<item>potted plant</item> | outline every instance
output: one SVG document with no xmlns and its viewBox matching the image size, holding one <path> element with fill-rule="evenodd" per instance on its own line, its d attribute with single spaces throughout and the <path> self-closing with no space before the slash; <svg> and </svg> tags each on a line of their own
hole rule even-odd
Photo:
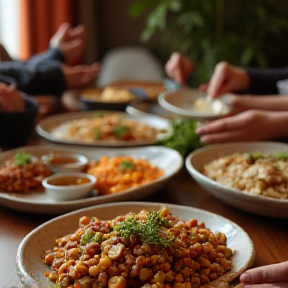
<svg viewBox="0 0 288 288">
<path fill-rule="evenodd" d="M 271 67 L 288 65 L 287 41 L 288 29 L 288 6 L 285 0 L 240 0 L 236 1 L 226 0 L 135 0 L 129 8 L 131 17 L 137 17 L 144 12 L 148 12 L 146 25 L 140 39 L 147 42 L 156 32 L 160 32 L 162 36 L 161 55 L 167 60 L 172 51 L 178 51 L 194 60 L 197 68 L 194 76 L 192 85 L 198 85 L 208 80 L 212 74 L 215 64 L 220 61 L 227 61 L 235 65 L 244 66 Z"/>
</svg>

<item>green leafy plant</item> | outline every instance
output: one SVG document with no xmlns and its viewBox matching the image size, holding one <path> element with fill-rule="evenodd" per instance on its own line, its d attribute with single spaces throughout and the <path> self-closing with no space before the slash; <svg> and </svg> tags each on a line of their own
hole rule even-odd
<svg viewBox="0 0 288 288">
<path fill-rule="evenodd" d="M 160 32 L 163 37 L 162 54 L 167 60 L 172 52 L 177 51 L 189 57 L 195 61 L 197 67 L 192 84 L 198 85 L 208 80 L 212 74 L 216 63 L 220 61 L 227 61 L 235 65 L 265 67 L 288 65 L 287 43 L 288 21 L 288 6 L 286 0 L 240 0 L 236 1 L 226 0 L 135 0 L 129 8 L 129 12 L 132 17 L 137 17 L 144 12 L 148 13 L 146 26 L 140 38 L 144 41 L 148 41 L 153 34 Z"/>
<path fill-rule="evenodd" d="M 194 132 L 198 125 L 198 122 L 194 120 L 184 120 L 176 119 L 171 122 L 173 132 L 171 136 L 158 142 L 158 145 L 162 145 L 173 149 L 178 151 L 184 158 L 191 152 L 198 148 L 202 147 L 203 145 L 200 140 L 200 137 Z"/>
</svg>

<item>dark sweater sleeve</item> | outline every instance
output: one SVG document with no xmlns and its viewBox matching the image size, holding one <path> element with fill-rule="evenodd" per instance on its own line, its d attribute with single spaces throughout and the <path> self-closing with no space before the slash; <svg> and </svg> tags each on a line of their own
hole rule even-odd
<svg viewBox="0 0 288 288">
<path fill-rule="evenodd" d="M 31 95 L 40 94 L 61 94 L 65 89 L 65 81 L 61 66 L 62 64 L 61 62 L 53 60 L 39 61 L 31 61 L 24 62 L 14 61 L 0 62 L 0 74 L 4 75 L 11 77 L 15 79 L 19 90 Z"/>
<path fill-rule="evenodd" d="M 277 83 L 280 80 L 288 79 L 288 68 L 273 68 L 269 69 L 249 68 L 245 68 L 245 70 L 248 74 L 250 78 L 250 87 L 248 91 L 245 91 L 245 93 L 251 94 L 266 95 L 271 94 L 269 95 L 278 94 Z"/>
</svg>

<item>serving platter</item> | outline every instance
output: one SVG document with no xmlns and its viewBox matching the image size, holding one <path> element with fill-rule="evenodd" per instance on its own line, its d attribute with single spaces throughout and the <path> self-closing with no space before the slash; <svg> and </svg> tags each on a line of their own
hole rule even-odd
<svg viewBox="0 0 288 288">
<path fill-rule="evenodd" d="M 51 144 L 52 145 L 34 146 L 29 146 L 17 148 L 0 154 L 0 167 L 4 166 L 5 161 L 12 159 L 17 152 L 24 151 L 31 155 L 39 158 L 43 155 L 51 151 L 58 152 L 65 152 L 69 151 L 85 155 L 90 160 L 97 160 L 104 156 L 112 157 L 129 155 L 133 158 L 140 158 L 147 159 L 152 165 L 156 166 L 164 171 L 164 175 L 154 181 L 142 186 L 128 189 L 118 193 L 107 195 L 96 196 L 92 194 L 88 198 L 66 201 L 57 201 L 50 199 L 45 192 L 26 194 L 8 193 L 4 191 L 0 191 L 0 205 L 16 210 L 33 213 L 59 215 L 77 209 L 103 203 L 130 200 L 136 200 L 144 198 L 160 189 L 180 170 L 183 165 L 183 160 L 180 154 L 176 151 L 165 147 L 157 146 L 126 148 L 117 148 L 111 149 L 76 146 L 70 146 Z"/>
<path fill-rule="evenodd" d="M 44 252 L 54 247 L 55 240 L 60 237 L 76 231 L 80 217 L 85 216 L 91 217 L 94 216 L 101 220 L 107 220 L 132 212 L 138 213 L 142 210 L 152 210 L 157 211 L 164 206 L 168 208 L 174 216 L 179 217 L 179 220 L 185 220 L 196 219 L 200 222 L 204 221 L 207 227 L 214 233 L 219 231 L 225 233 L 227 237 L 227 246 L 231 248 L 234 253 L 233 260 L 233 270 L 204 287 L 227 287 L 227 284 L 232 281 L 252 265 L 255 253 L 253 244 L 247 233 L 239 226 L 233 222 L 221 216 L 203 210 L 185 206 L 161 203 L 137 202 L 121 202 L 119 203 L 112 203 L 95 206 L 75 211 L 55 218 L 43 224 L 28 234 L 23 240 L 19 246 L 16 259 L 17 267 L 17 272 L 20 282 L 19 288 L 51 288 L 55 286 L 44 275 L 48 268 L 43 262 Z"/>
<path fill-rule="evenodd" d="M 283 151 L 288 152 L 288 145 L 284 143 L 270 142 L 261 141 L 259 142 L 240 142 L 210 145 L 196 150 L 187 156 L 185 163 L 187 169 L 190 174 L 198 183 L 201 186 L 215 197 L 232 206 L 242 210 L 261 215 L 280 218 L 288 218 L 288 199 L 276 199 L 271 197 L 259 195 L 255 195 L 244 192 L 235 188 L 225 186 L 207 177 L 202 173 L 205 165 L 218 158 L 236 153 L 260 153 L 262 154 Z"/>
<path fill-rule="evenodd" d="M 161 117 L 150 115 L 141 115 L 137 116 L 130 115 L 124 112 L 114 111 L 101 111 L 101 113 L 117 115 L 124 117 L 121 119 L 129 119 L 139 123 L 142 123 L 157 129 L 158 131 L 155 139 L 139 140 L 126 141 L 120 140 L 102 140 L 86 141 L 82 139 L 76 140 L 65 139 L 58 137 L 53 134 L 53 130 L 58 127 L 62 124 L 68 121 L 79 119 L 90 118 L 94 118 L 99 111 L 90 111 L 88 112 L 75 112 L 59 114 L 48 117 L 39 122 L 36 128 L 37 133 L 43 137 L 51 141 L 60 143 L 93 146 L 118 147 L 126 147 L 137 146 L 150 145 L 155 143 L 168 137 L 172 134 L 172 129 L 170 125 L 170 121 Z"/>
</svg>

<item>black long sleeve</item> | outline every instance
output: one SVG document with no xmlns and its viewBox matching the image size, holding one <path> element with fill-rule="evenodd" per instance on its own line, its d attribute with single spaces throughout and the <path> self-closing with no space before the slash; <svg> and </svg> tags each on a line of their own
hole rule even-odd
<svg viewBox="0 0 288 288">
<path fill-rule="evenodd" d="M 273 68 L 269 69 L 249 68 L 245 68 L 245 71 L 249 74 L 250 80 L 250 86 L 247 92 L 248 94 L 269 95 L 278 94 L 277 83 L 280 80 L 288 79 L 288 68 Z"/>
<path fill-rule="evenodd" d="M 19 90 L 31 95 L 40 94 L 61 94 L 65 89 L 65 81 L 64 76 L 62 70 L 62 63 L 58 61 L 52 60 L 46 60 L 33 63 L 28 61 L 26 63 L 10 61 L 0 63 L 0 74 L 11 77 L 15 79 Z"/>
<path fill-rule="evenodd" d="M 0 62 L 0 75 L 8 76 L 16 81 L 19 90 L 31 95 L 40 94 L 60 94 L 66 89 L 65 81 L 62 69 L 62 63 L 66 63 L 63 55 L 58 48 L 51 48 L 46 51 L 42 53 L 37 54 L 26 61 L 17 60 Z"/>
</svg>

